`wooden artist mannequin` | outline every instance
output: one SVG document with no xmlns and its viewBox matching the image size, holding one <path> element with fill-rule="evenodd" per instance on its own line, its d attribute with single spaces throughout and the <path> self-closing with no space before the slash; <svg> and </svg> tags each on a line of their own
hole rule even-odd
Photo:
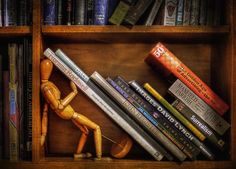
<svg viewBox="0 0 236 169">
<path fill-rule="evenodd" d="M 88 128 L 93 130 L 94 132 L 94 137 L 96 152 L 96 157 L 101 160 L 102 152 L 102 136 L 101 131 L 99 126 L 86 117 L 74 111 L 74 110 L 69 104 L 72 100 L 77 94 L 77 88 L 73 82 L 70 82 L 70 86 L 72 90 L 72 92 L 67 95 L 64 99 L 61 99 L 60 96 L 61 95 L 60 90 L 56 87 L 54 83 L 53 83 L 48 80 L 51 74 L 53 67 L 53 65 L 51 61 L 47 59 L 45 59 L 41 61 L 41 91 L 46 101 L 44 105 L 42 121 L 42 126 L 41 145 L 44 145 L 45 139 L 47 132 L 48 110 L 48 106 L 60 117 L 63 119 L 68 120 L 72 120 L 73 123 L 80 129 L 82 133 L 78 144 L 77 149 L 75 156 L 75 157 L 82 158 L 91 157 L 90 153 L 85 153 L 87 154 L 82 153 L 82 151 L 87 140 L 87 139 L 89 132 Z"/>
</svg>

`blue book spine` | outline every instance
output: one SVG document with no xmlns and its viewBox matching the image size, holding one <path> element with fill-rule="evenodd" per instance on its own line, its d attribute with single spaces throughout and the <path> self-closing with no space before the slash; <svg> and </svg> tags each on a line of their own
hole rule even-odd
<svg viewBox="0 0 236 169">
<path fill-rule="evenodd" d="M 16 10 L 17 12 L 16 4 L 16 0 L 4 0 L 3 3 L 3 14 L 4 26 L 16 26 L 17 24 L 16 19 L 17 21 L 16 16 Z"/>
<path fill-rule="evenodd" d="M 95 0 L 94 3 L 95 1 L 94 6 L 94 25 L 106 25 L 108 21 L 108 0 Z"/>
<path fill-rule="evenodd" d="M 56 1 L 54 0 L 44 0 L 44 24 L 47 25 L 55 25 L 56 23 Z"/>
<path fill-rule="evenodd" d="M 178 3 L 177 13 L 176 20 L 176 25 L 183 25 L 183 16 L 184 4 L 184 0 L 179 0 Z"/>
</svg>

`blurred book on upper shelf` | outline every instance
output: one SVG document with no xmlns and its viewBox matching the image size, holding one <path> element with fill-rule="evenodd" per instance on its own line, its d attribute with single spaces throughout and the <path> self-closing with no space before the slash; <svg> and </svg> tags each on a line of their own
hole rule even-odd
<svg viewBox="0 0 236 169">
<path fill-rule="evenodd" d="M 185 26 L 189 25 L 194 26 L 200 25 L 215 26 L 222 25 L 224 20 L 223 9 L 220 7 L 225 4 L 223 0 L 80 0 L 82 1 L 74 0 L 57 0 L 59 1 L 54 0 L 50 1 L 44 0 L 43 7 L 44 15 L 43 20 L 45 25 L 118 25 L 144 25 L 149 26 L 154 25 L 177 26 Z"/>
</svg>

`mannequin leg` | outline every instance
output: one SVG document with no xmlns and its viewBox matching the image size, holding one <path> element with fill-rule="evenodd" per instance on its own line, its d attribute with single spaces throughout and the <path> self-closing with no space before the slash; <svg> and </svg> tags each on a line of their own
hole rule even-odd
<svg viewBox="0 0 236 169">
<path fill-rule="evenodd" d="M 91 121 L 91 120 L 84 116 L 75 112 L 72 118 L 76 123 L 80 125 L 85 126 L 93 130 L 94 134 L 94 139 L 96 151 L 96 157 L 100 159 L 102 155 L 102 136 L 100 128 L 97 124 Z"/>
</svg>

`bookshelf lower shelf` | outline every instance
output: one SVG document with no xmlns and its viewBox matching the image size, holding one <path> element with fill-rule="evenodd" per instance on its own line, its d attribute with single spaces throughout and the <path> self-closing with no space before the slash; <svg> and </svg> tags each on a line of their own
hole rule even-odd
<svg viewBox="0 0 236 169">
<path fill-rule="evenodd" d="M 110 160 L 106 159 L 97 161 L 95 160 L 80 160 L 74 161 L 73 159 L 69 158 L 47 158 L 43 160 L 38 162 L 8 162 L 4 161 L 0 162 L 0 168 L 9 169 L 40 169 L 44 168 L 51 169 L 78 169 L 76 168 L 85 169 L 105 169 L 103 168 L 110 169 L 128 169 L 126 168 L 132 169 L 136 168 L 143 169 L 151 169 L 155 168 L 166 169 L 182 169 L 190 168 L 195 169 L 193 168 L 210 169 L 233 169 L 234 166 L 236 166 L 236 162 L 232 161 L 190 161 L 181 163 L 173 162 L 161 162 L 149 160 L 116 160 L 112 159 Z"/>
</svg>

